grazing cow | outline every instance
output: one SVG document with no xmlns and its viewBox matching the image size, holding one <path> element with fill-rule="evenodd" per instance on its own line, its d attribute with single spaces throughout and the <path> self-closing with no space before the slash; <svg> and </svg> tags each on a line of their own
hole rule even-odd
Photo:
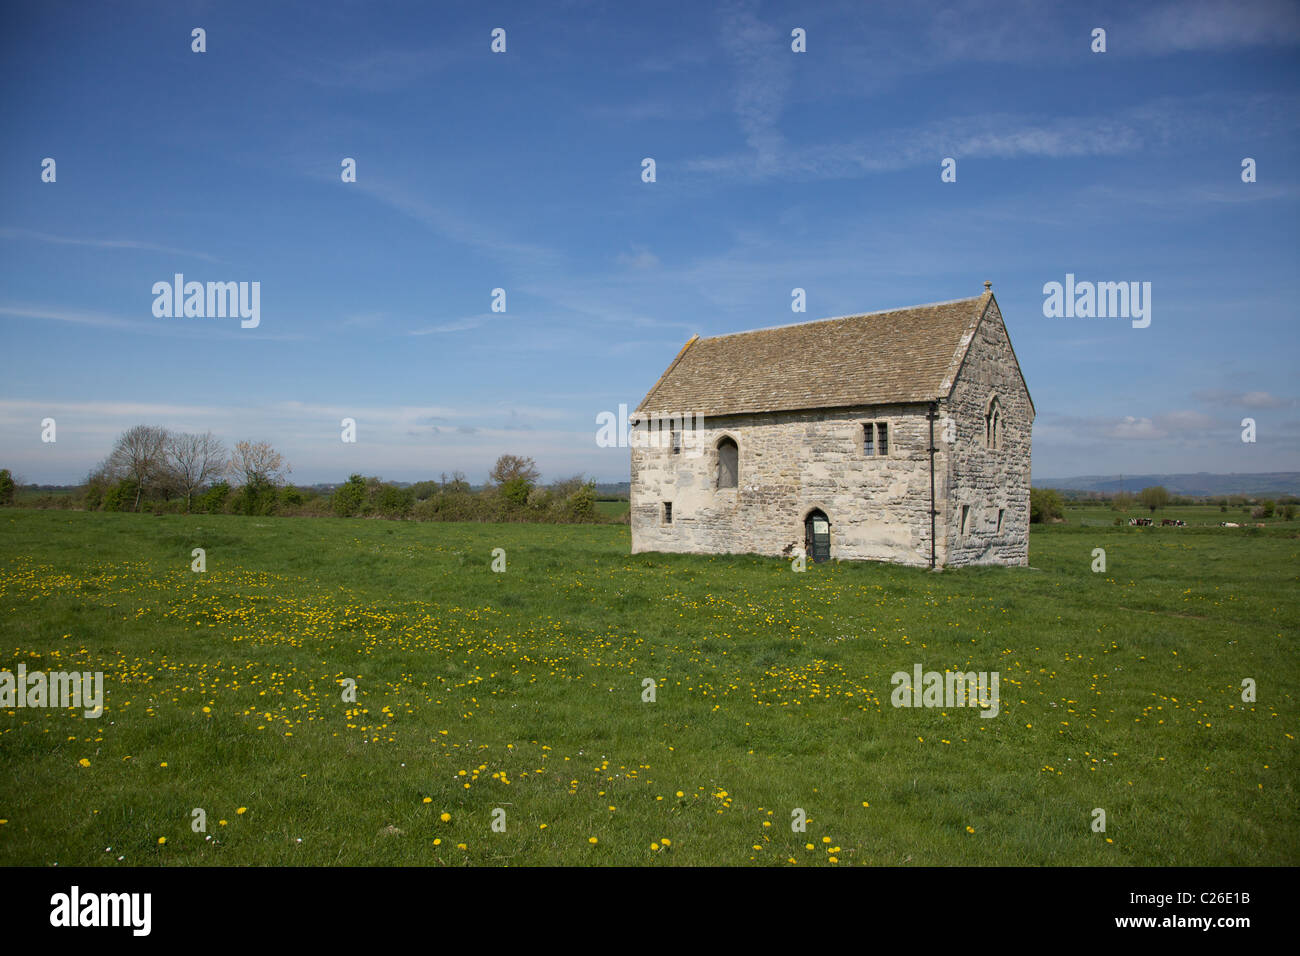
<svg viewBox="0 0 1300 956">
<path fill-rule="evenodd" d="M 1241 526 L 1237 523 L 1227 522 L 1221 522 L 1221 527 L 1230 528 L 1236 528 Z"/>
<path fill-rule="evenodd" d="M 1152 518 L 1135 517 L 1129 519 L 1129 526 L 1152 526 L 1153 522 Z"/>
<path fill-rule="evenodd" d="M 1166 518 L 1161 520 L 1161 527 L 1175 526 L 1175 520 Z"/>
</svg>

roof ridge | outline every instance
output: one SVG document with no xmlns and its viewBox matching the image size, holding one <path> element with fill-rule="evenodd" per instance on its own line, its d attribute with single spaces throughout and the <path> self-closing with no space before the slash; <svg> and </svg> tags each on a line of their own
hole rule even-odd
<svg viewBox="0 0 1300 956">
<path fill-rule="evenodd" d="M 709 341 L 717 339 L 752 334 L 759 332 L 816 325 L 818 324 L 915 310 L 955 304 L 963 302 L 974 302 L 984 298 L 985 293 L 975 296 L 880 310 L 824 318 L 720 334 L 715 336 L 701 337 L 701 341 Z"/>
</svg>

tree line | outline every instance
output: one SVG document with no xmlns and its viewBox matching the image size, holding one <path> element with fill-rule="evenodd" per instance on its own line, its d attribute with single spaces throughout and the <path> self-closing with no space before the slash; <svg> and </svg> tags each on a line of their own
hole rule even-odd
<svg viewBox="0 0 1300 956">
<path fill-rule="evenodd" d="M 415 520 L 589 522 L 602 520 L 597 508 L 594 480 L 578 475 L 542 485 L 534 459 L 502 454 L 489 473 L 487 486 L 474 490 L 462 471 L 401 487 L 377 477 L 354 474 L 330 493 L 287 483 L 292 469 L 282 454 L 265 441 L 239 441 L 231 448 L 210 432 L 200 434 L 172 431 L 158 425 L 137 425 L 120 434 L 108 456 L 91 470 L 84 483 L 68 494 L 49 494 L 23 502 L 31 506 L 131 512 L 374 517 Z M 0 504 L 14 504 L 15 482 L 8 469 L 0 469 Z"/>
<path fill-rule="evenodd" d="M 1291 496 L 1283 496 L 1277 500 L 1236 495 L 1196 498 L 1171 494 L 1163 485 L 1145 487 L 1136 493 L 1121 491 L 1106 496 L 1093 492 L 1085 500 L 1071 499 L 1070 504 L 1077 507 L 1107 507 L 1118 512 L 1127 512 L 1144 508 L 1154 515 L 1157 510 L 1170 507 L 1197 505 L 1218 505 L 1220 512 L 1226 512 L 1231 508 L 1240 508 L 1243 514 L 1256 518 L 1271 518 L 1276 515 L 1289 521 L 1295 518 L 1297 511 L 1297 501 Z M 1031 523 L 1050 523 L 1064 520 L 1065 497 L 1061 491 L 1049 488 L 1031 488 Z"/>
</svg>

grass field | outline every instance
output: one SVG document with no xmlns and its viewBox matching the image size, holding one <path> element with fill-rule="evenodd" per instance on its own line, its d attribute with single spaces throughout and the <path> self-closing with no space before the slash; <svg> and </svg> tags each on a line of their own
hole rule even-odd
<svg viewBox="0 0 1300 956">
<path fill-rule="evenodd" d="M 618 500 L 597 500 L 595 504 L 597 513 L 606 517 L 619 517 L 629 512 L 630 502 L 626 499 Z"/>
<path fill-rule="evenodd" d="M 801 575 L 776 558 L 629 555 L 627 526 L 488 525 L 212 516 L 164 517 L 0 510 L 0 669 L 104 671 L 107 710 L 96 720 L 69 709 L 0 710 L 0 863 L 45 865 L 336 864 L 896 865 L 901 864 L 1294 864 L 1300 861 L 1297 773 L 1300 523 L 1274 523 L 1267 529 L 1097 527 L 1072 523 L 1033 531 L 1030 568 L 927 571 L 876 564 L 812 565 Z M 890 675 L 919 663 L 927 670 L 999 671 L 1002 710 L 893 708 Z M 1258 682 L 1258 703 L 1242 702 L 1242 679 Z M 206 549 L 206 573 L 190 571 L 193 548 Z M 493 548 L 506 549 L 507 571 L 492 573 Z M 1107 572 L 1092 572 L 1094 548 L 1106 549 Z M 1093 808 L 1106 810 L 1106 832 L 1092 832 Z M 356 680 L 357 703 L 342 700 L 343 679 Z M 795 807 L 807 813 L 806 833 L 790 828 Z M 642 702 L 644 678 L 657 681 L 656 701 Z M 206 834 L 191 828 L 194 809 L 206 811 Z M 1206 524 L 1239 518 L 1202 508 Z M 1114 519 L 1108 509 L 1081 509 L 1084 517 Z M 504 810 L 505 833 L 491 829 L 496 809 Z"/>
</svg>

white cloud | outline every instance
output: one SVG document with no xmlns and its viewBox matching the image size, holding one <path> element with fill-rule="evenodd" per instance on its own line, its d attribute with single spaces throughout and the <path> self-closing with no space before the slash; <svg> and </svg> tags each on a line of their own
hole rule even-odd
<svg viewBox="0 0 1300 956">
<path fill-rule="evenodd" d="M 1276 409 L 1297 407 L 1300 403 L 1295 399 L 1289 399 L 1276 396 L 1266 391 L 1257 390 L 1246 392 L 1236 392 L 1217 389 L 1194 392 L 1194 397 L 1207 404 L 1254 409 Z"/>
<path fill-rule="evenodd" d="M 620 253 L 616 259 L 618 264 L 635 269 L 651 269 L 660 266 L 660 261 L 656 255 L 643 246 L 633 244 L 633 253 Z"/>
<path fill-rule="evenodd" d="M 1300 42 L 1300 6 L 1286 0 L 1179 0 L 1142 13 L 1130 30 L 1121 19 L 1108 46 L 1135 54 L 1223 50 L 1264 46 L 1293 46 Z"/>
<path fill-rule="evenodd" d="M 470 330 L 479 328 L 495 316 L 491 313 L 485 313 L 468 317 L 436 325 L 409 331 L 410 335 L 420 336 L 432 334 L 439 334 Z M 495 317 L 500 318 L 498 313 Z"/>
<path fill-rule="evenodd" d="M 1107 114 L 1039 115 L 1000 113 L 951 117 L 914 126 L 872 131 L 871 136 L 788 147 L 778 136 L 768 138 L 762 156 L 749 151 L 691 158 L 683 162 L 683 171 L 701 176 L 721 176 L 749 181 L 783 178 L 799 181 L 854 178 L 932 164 L 937 183 L 940 159 L 973 160 L 1031 158 L 1056 159 L 1124 156 L 1170 148 L 1202 138 L 1207 127 L 1226 139 L 1291 138 L 1299 124 L 1296 96 L 1267 94 L 1239 97 L 1210 94 L 1191 97 L 1163 97 Z M 1254 197 L 1228 196 L 1216 188 L 1207 188 L 1199 199 L 1206 202 Z"/>
</svg>

